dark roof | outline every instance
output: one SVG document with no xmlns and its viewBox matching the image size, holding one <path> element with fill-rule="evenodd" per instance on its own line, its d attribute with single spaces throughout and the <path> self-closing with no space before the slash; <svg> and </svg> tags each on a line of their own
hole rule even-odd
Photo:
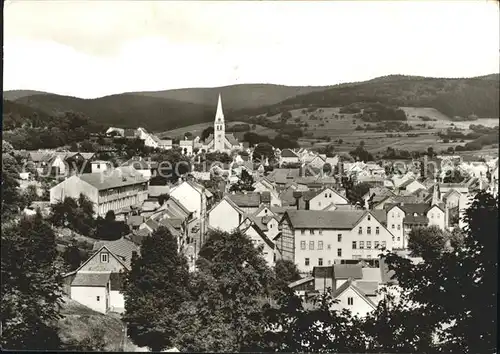
<svg viewBox="0 0 500 354">
<path fill-rule="evenodd" d="M 425 216 L 421 216 L 407 215 L 403 220 L 403 222 L 406 224 L 428 224 L 429 219 Z"/>
<path fill-rule="evenodd" d="M 86 182 L 99 190 L 102 190 L 143 183 L 146 183 L 147 181 L 139 172 L 131 167 L 120 167 L 115 169 L 110 173 L 83 173 L 77 177 Z"/>
<path fill-rule="evenodd" d="M 225 134 L 225 136 L 228 141 L 231 145 L 239 145 L 239 141 L 235 138 L 233 134 L 232 133 L 230 134 Z"/>
<path fill-rule="evenodd" d="M 138 226 L 144 222 L 144 217 L 139 215 L 133 215 L 128 218 L 127 223 L 132 226 Z"/>
<path fill-rule="evenodd" d="M 311 282 L 314 282 L 314 277 L 306 277 L 293 282 L 289 284 L 288 283 L 288 287 L 293 289 L 294 288 L 301 285 Z"/>
<path fill-rule="evenodd" d="M 229 199 L 233 202 L 239 207 L 259 207 L 261 202 L 261 197 L 259 193 L 257 192 L 249 192 L 245 193 L 239 193 L 229 194 L 227 195 Z"/>
<path fill-rule="evenodd" d="M 98 251 L 101 247 L 105 246 L 111 253 L 119 258 L 129 270 L 131 266 L 131 260 L 133 252 L 139 253 L 139 247 L 132 241 L 122 237 L 120 239 L 113 241 L 100 241 L 95 243 L 93 249 L 94 251 Z"/>
<path fill-rule="evenodd" d="M 268 191 L 263 191 L 265 192 L 260 192 L 261 200 L 262 203 L 270 203 L 271 201 L 271 193 Z"/>
<path fill-rule="evenodd" d="M 296 153 L 289 149 L 283 149 L 281 152 L 281 157 L 297 157 L 298 159 L 298 155 Z"/>
<path fill-rule="evenodd" d="M 362 291 L 364 295 L 373 296 L 375 296 L 378 289 L 379 283 L 376 281 L 357 281 L 355 285 L 358 289 Z"/>
<path fill-rule="evenodd" d="M 136 133 L 136 130 L 134 129 L 124 129 L 124 136 L 127 137 L 135 137 Z"/>
<path fill-rule="evenodd" d="M 353 280 L 354 279 L 350 278 L 334 291 L 333 296 L 335 298 L 337 297 L 350 287 L 351 287 L 357 292 L 359 296 L 366 300 L 373 308 L 374 308 L 378 307 L 373 302 L 373 301 L 366 296 L 361 289 L 360 289 L 355 285 L 353 284 Z"/>
<path fill-rule="evenodd" d="M 362 279 L 363 275 L 362 274 L 362 266 L 359 264 L 337 264 L 333 266 L 334 279 L 346 279 L 350 278 L 357 279 Z"/>
<path fill-rule="evenodd" d="M 325 211 L 305 210 L 288 210 L 284 217 L 288 216 L 293 228 L 298 229 L 308 228 L 309 229 L 352 229 L 357 223 L 366 213 L 366 211 L 360 210 Z"/>
<path fill-rule="evenodd" d="M 273 249 L 275 248 L 275 244 L 270 240 L 264 232 L 256 223 L 252 223 L 249 227 L 247 227 L 244 231 L 248 230 L 249 228 L 253 228 L 259 235 L 268 246 Z"/>
<path fill-rule="evenodd" d="M 385 205 L 384 209 L 388 211 L 392 208 L 392 207 L 397 206 L 404 211 L 406 215 L 412 215 L 416 213 L 419 215 L 424 216 L 426 213 L 431 207 L 431 205 L 426 203 L 396 203 L 392 204 L 389 204 Z"/>
<path fill-rule="evenodd" d="M 386 210 L 381 210 L 375 209 L 377 210 L 370 210 L 370 212 L 380 223 L 385 224 L 386 224 L 387 218 L 387 214 Z"/>
<path fill-rule="evenodd" d="M 314 278 L 332 278 L 333 280 L 333 267 L 331 266 L 315 266 L 314 268 L 313 266 L 313 271 L 312 273 Z"/>
<path fill-rule="evenodd" d="M 77 272 L 70 286 L 79 286 L 100 287 L 105 287 L 110 279 L 110 273 L 85 273 Z"/>
</svg>

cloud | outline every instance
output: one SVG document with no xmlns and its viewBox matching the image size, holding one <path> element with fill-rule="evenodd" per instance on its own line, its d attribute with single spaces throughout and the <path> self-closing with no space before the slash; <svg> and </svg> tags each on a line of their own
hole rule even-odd
<svg viewBox="0 0 500 354">
<path fill-rule="evenodd" d="M 26 88 L 89 97 L 127 91 L 154 90 L 195 86 L 214 86 L 253 82 L 299 85 L 323 85 L 370 79 L 377 76 L 397 73 L 427 76 L 454 77 L 474 76 L 499 71 L 499 36 L 498 5 L 484 2 L 336 2 L 332 1 L 316 2 L 298 1 L 294 2 L 156 1 L 73 1 L 11 1 L 5 6 L 4 33 L 4 85 L 6 89 Z"/>
</svg>

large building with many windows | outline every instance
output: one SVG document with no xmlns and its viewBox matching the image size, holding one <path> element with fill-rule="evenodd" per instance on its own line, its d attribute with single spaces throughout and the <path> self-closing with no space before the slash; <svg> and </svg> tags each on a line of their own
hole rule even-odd
<svg viewBox="0 0 500 354">
<path fill-rule="evenodd" d="M 65 197 L 78 198 L 82 193 L 93 203 L 96 216 L 104 217 L 108 211 L 112 210 L 116 213 L 122 213 L 125 209 L 130 211 L 135 207 L 139 207 L 147 199 L 148 191 L 148 180 L 132 167 L 129 166 L 125 167 L 120 167 L 108 172 L 96 173 L 90 173 L 72 176 L 50 189 L 50 199 L 51 205 L 64 200 Z"/>
<path fill-rule="evenodd" d="M 344 259 L 358 259 L 377 258 L 382 249 L 392 250 L 392 235 L 372 212 L 360 210 L 334 211 L 288 210 L 281 221 L 281 232 L 275 239 L 277 258 L 292 260 L 301 272 L 306 273 L 312 272 L 314 266 L 325 266 L 337 263 Z"/>
</svg>

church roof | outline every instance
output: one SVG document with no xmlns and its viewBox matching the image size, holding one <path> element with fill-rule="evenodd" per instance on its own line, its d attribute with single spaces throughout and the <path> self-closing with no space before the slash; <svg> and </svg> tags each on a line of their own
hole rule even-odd
<svg viewBox="0 0 500 354">
<path fill-rule="evenodd" d="M 216 122 L 219 119 L 223 121 L 224 121 L 224 116 L 222 106 L 221 96 L 219 92 L 217 108 L 215 118 Z"/>
<path fill-rule="evenodd" d="M 239 142 L 233 134 L 225 134 L 225 136 L 228 141 L 231 145 L 238 145 L 239 143 Z"/>
</svg>

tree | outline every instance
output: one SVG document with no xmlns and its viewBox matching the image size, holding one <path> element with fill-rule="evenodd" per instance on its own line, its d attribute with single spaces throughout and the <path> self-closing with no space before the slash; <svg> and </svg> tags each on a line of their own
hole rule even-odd
<svg viewBox="0 0 500 354">
<path fill-rule="evenodd" d="M 447 237 L 443 231 L 437 226 L 433 225 L 428 227 L 415 227 L 410 231 L 408 241 L 408 247 L 411 251 L 413 256 L 419 256 L 429 260 L 430 257 L 434 257 L 438 254 L 444 251 L 446 245 Z"/>
<path fill-rule="evenodd" d="M 430 157 L 436 156 L 435 155 L 435 153 L 432 147 L 428 147 L 427 151 L 427 155 Z"/>
<path fill-rule="evenodd" d="M 436 338 L 441 352 L 456 353 L 486 353 L 495 351 L 497 340 L 496 326 L 497 322 L 497 280 L 498 260 L 497 256 L 498 244 L 498 199 L 481 190 L 466 211 L 464 219 L 466 224 L 462 246 L 457 248 L 452 252 L 444 252 L 428 259 L 424 263 L 412 264 L 410 260 L 389 253 L 386 258 L 389 268 L 396 271 L 398 283 L 401 290 L 412 303 L 415 310 L 413 318 L 417 318 L 421 325 L 431 329 Z M 417 348 L 416 352 L 425 352 L 425 348 Z M 412 328 L 410 322 L 407 328 Z"/>
<path fill-rule="evenodd" d="M 52 210 L 52 214 L 50 218 L 54 226 L 67 227 L 83 235 L 88 235 L 92 234 L 96 223 L 93 217 L 93 204 L 85 195 L 80 194 L 79 198 L 75 199 L 70 197 L 65 197 L 64 200 L 53 205 Z"/>
<path fill-rule="evenodd" d="M 286 291 L 288 288 L 288 284 L 289 284 L 297 280 L 301 279 L 300 273 L 295 263 L 289 260 L 280 259 L 276 261 L 274 268 L 275 273 L 275 277 L 274 290 L 279 292 L 280 291 Z"/>
<path fill-rule="evenodd" d="M 272 145 L 268 143 L 260 143 L 254 147 L 253 158 L 256 161 L 262 160 L 263 162 L 267 157 L 270 161 L 275 159 L 274 149 Z"/>
<path fill-rule="evenodd" d="M 82 253 L 78 247 L 74 245 L 71 245 L 64 250 L 63 257 L 64 260 L 69 269 L 68 270 L 68 271 L 72 271 L 77 269 L 86 258 L 82 257 Z"/>
<path fill-rule="evenodd" d="M 364 206 L 365 202 L 363 198 L 369 191 L 372 185 L 366 182 L 355 184 L 351 182 L 345 184 L 346 192 L 346 196 L 352 205 Z"/>
<path fill-rule="evenodd" d="M 133 254 L 131 269 L 126 275 L 124 285 L 125 313 L 123 317 L 128 326 L 128 333 L 136 345 L 149 347 L 152 351 L 160 351 L 166 348 L 172 347 L 176 332 L 177 326 L 173 316 L 187 296 L 188 276 L 188 265 L 184 255 L 178 253 L 178 246 L 176 238 L 165 227 L 161 227 L 149 237 L 144 239 L 141 246 L 141 255 Z"/>
<path fill-rule="evenodd" d="M 228 190 L 231 192 L 252 191 L 254 190 L 253 183 L 254 185 L 254 180 L 252 176 L 244 169 L 243 169 L 241 173 L 240 179 L 235 184 L 231 185 L 230 189 Z"/>
<path fill-rule="evenodd" d="M 33 202 L 39 199 L 37 191 L 37 186 L 32 184 L 29 184 L 23 194 L 24 200 L 26 205 L 28 206 L 32 204 L 32 202 Z"/>
<path fill-rule="evenodd" d="M 214 132 L 214 127 L 212 126 L 210 126 L 206 128 L 202 131 L 200 138 L 201 141 L 205 141 L 209 136 L 211 133 L 213 136 Z"/>
<path fill-rule="evenodd" d="M 261 332 L 262 325 L 260 321 L 262 304 L 269 293 L 273 280 L 273 274 L 262 257 L 259 249 L 255 248 L 251 240 L 239 231 L 229 233 L 218 231 L 209 232 L 207 240 L 200 250 L 198 259 L 196 263 L 198 269 L 193 278 L 190 288 L 191 298 L 183 306 L 176 317 L 179 321 L 179 332 L 176 345 L 181 351 L 240 351 L 246 347 L 248 339 Z"/>
<path fill-rule="evenodd" d="M 62 287 L 60 273 L 54 261 L 57 255 L 55 236 L 51 226 L 44 221 L 38 212 L 34 217 L 21 219 L 17 225 L 2 227 L 1 268 L 1 292 L 2 296 L 1 307 L 1 345 L 3 349 L 16 350 L 56 350 L 61 348 L 56 326 L 59 318 L 59 308 L 62 302 Z"/>
</svg>

